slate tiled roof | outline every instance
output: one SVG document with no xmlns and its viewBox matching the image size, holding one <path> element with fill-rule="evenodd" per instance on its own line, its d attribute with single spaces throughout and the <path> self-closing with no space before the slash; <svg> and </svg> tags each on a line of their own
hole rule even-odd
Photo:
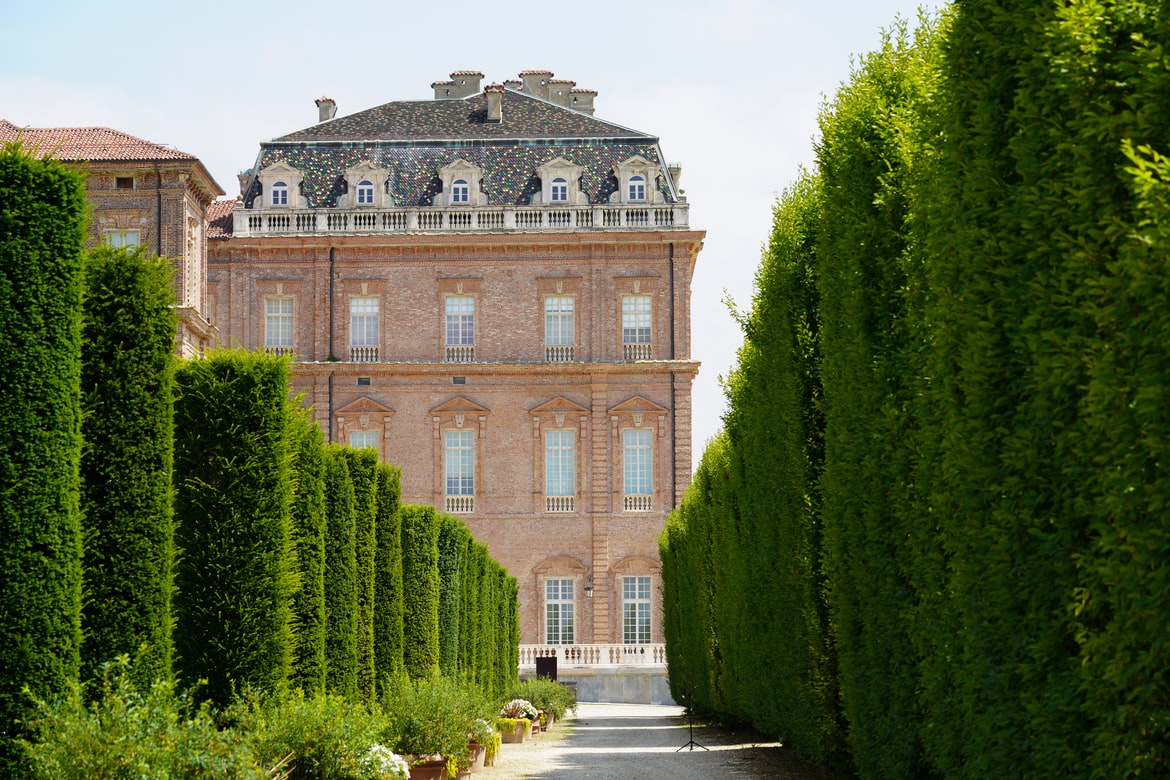
<svg viewBox="0 0 1170 780">
<path fill-rule="evenodd" d="M 233 214 L 236 201 L 232 200 L 218 200 L 211 203 L 206 211 L 208 223 L 207 238 L 212 239 L 229 238 L 233 232 Z"/>
<path fill-rule="evenodd" d="M 281 161 L 304 173 L 303 192 L 310 208 L 333 208 L 344 191 L 344 171 L 364 161 L 389 172 L 389 191 L 396 207 L 429 206 L 441 189 L 439 170 L 460 158 L 482 169 L 482 186 L 490 205 L 528 205 L 541 186 L 535 169 L 559 156 L 583 168 L 580 187 L 591 203 L 605 203 L 617 185 L 612 173 L 614 166 L 636 154 L 661 165 L 658 139 L 513 90 L 505 90 L 502 99 L 502 122 L 486 122 L 486 99 L 483 93 L 462 99 L 395 102 L 319 124 L 261 144 L 257 172 Z M 250 206 L 258 191 L 255 180 L 244 199 Z M 659 181 L 659 187 L 669 201 L 673 198 L 668 184 Z"/>
<path fill-rule="evenodd" d="M 0 118 L 0 142 L 14 141 L 18 138 L 27 146 L 51 152 L 53 157 L 67 162 L 96 161 L 136 161 L 197 160 L 194 156 L 168 147 L 141 139 L 123 132 L 103 127 L 57 128 L 21 128 L 6 120 Z"/>
<path fill-rule="evenodd" d="M 485 96 L 481 93 L 464 99 L 392 102 L 347 116 L 338 118 L 274 139 L 276 143 L 284 142 L 393 140 L 411 142 L 431 140 L 454 140 L 592 138 L 625 138 L 656 141 L 654 137 L 512 90 L 506 90 L 502 99 L 502 122 L 488 122 Z"/>
</svg>

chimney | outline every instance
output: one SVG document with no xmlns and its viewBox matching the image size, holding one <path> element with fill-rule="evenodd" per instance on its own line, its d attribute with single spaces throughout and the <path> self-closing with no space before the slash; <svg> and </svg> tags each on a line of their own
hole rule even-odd
<svg viewBox="0 0 1170 780">
<path fill-rule="evenodd" d="M 450 74 L 452 89 L 450 97 L 455 98 L 465 98 L 477 94 L 480 90 L 480 82 L 484 76 L 483 72 L 467 70 L 463 70 L 454 72 Z"/>
<path fill-rule="evenodd" d="M 594 101 L 598 93 L 596 90 L 580 88 L 574 88 L 570 90 L 570 96 L 569 107 L 586 114 L 590 115 L 594 115 Z"/>
<path fill-rule="evenodd" d="M 251 169 L 237 173 L 238 181 L 241 195 L 246 195 L 247 189 L 251 182 L 253 177 Z"/>
<path fill-rule="evenodd" d="M 555 104 L 565 107 L 571 107 L 571 90 L 575 85 L 575 81 L 564 79 L 550 79 L 548 83 L 549 87 L 548 99 Z"/>
<path fill-rule="evenodd" d="M 330 98 L 326 97 L 317 98 L 315 102 L 319 110 L 319 123 L 327 121 L 335 117 L 337 109 L 336 102 Z"/>
<path fill-rule="evenodd" d="M 519 80 L 515 79 L 506 79 L 503 84 L 506 89 L 510 89 L 514 91 L 521 91 L 523 86 L 523 82 Z"/>
<path fill-rule="evenodd" d="M 452 98 L 456 85 L 454 81 L 437 81 L 430 84 L 434 91 L 434 98 L 435 100 Z"/>
<path fill-rule="evenodd" d="M 668 171 L 675 188 L 678 192 L 682 192 L 680 188 L 681 170 L 682 170 L 681 163 L 675 162 L 670 162 L 667 166 Z"/>
<path fill-rule="evenodd" d="M 549 97 L 549 82 L 554 74 L 550 71 L 544 70 L 524 70 L 519 75 L 523 83 L 522 91 L 535 97 L 547 100 Z"/>
<path fill-rule="evenodd" d="M 502 122 L 502 100 L 505 90 L 503 85 L 499 84 L 489 84 L 484 90 L 487 106 L 487 112 L 486 121 L 492 123 L 498 123 Z"/>
</svg>

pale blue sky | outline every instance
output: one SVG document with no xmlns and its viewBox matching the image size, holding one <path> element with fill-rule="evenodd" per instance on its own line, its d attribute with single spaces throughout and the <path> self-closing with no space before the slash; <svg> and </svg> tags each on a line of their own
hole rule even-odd
<svg viewBox="0 0 1170 780">
<path fill-rule="evenodd" d="M 694 393 L 695 460 L 720 425 L 725 402 L 717 380 L 732 367 L 742 335 L 721 301 L 726 290 L 742 310 L 750 306 L 755 269 L 769 233 L 773 201 L 811 161 L 818 109 L 849 75 L 852 57 L 877 48 L 881 31 L 900 17 L 913 21 L 921 4 L 915 0 L 787 0 L 531 2 L 352 2 L 182 3 L 46 0 L 5 9 L 0 54 L 0 116 L 20 126 L 108 126 L 197 155 L 229 196 L 237 194 L 236 173 L 253 165 L 260 141 L 315 124 L 318 96 L 333 97 L 341 116 L 394 100 L 431 98 L 430 84 L 456 70 L 481 70 L 487 84 L 515 77 L 521 70 L 540 68 L 598 91 L 596 116 L 660 137 L 664 156 L 683 165 L 682 185 L 691 205 L 691 225 L 708 233 L 693 279 L 693 357 L 703 362 Z"/>
</svg>

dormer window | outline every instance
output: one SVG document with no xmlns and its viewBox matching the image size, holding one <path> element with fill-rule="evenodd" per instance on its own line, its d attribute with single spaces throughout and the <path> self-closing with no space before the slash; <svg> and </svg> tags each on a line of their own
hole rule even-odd
<svg viewBox="0 0 1170 780">
<path fill-rule="evenodd" d="M 451 193 L 451 203 L 461 203 L 465 204 L 469 202 L 470 190 L 468 182 L 463 179 L 453 181 Z"/>
<path fill-rule="evenodd" d="M 629 180 L 629 201 L 644 201 L 646 198 L 646 185 L 645 178 L 639 175 L 634 175 Z"/>
<path fill-rule="evenodd" d="M 271 192 L 271 205 L 276 206 L 288 206 L 288 186 L 286 182 L 282 181 L 277 181 L 272 185 Z"/>
<path fill-rule="evenodd" d="M 363 180 L 358 183 L 356 191 L 356 201 L 358 205 L 374 205 L 374 186 L 372 182 L 368 180 Z"/>
<path fill-rule="evenodd" d="M 551 202 L 568 202 L 568 182 L 563 178 L 557 178 L 552 181 L 551 188 Z"/>
</svg>

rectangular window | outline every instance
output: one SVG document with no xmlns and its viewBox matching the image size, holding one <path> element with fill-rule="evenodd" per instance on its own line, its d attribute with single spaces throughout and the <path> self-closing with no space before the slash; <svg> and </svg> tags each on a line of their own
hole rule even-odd
<svg viewBox="0 0 1170 780">
<path fill-rule="evenodd" d="M 378 360 L 378 314 L 379 302 L 377 297 L 351 297 L 350 302 L 350 326 L 351 360 L 357 362 L 374 362 Z"/>
<path fill-rule="evenodd" d="M 546 644 L 574 644 L 574 579 L 546 579 L 545 584 L 546 628 Z"/>
<path fill-rule="evenodd" d="M 545 343 L 549 346 L 570 346 L 574 344 L 575 338 L 575 327 L 574 298 L 570 296 L 545 296 Z"/>
<path fill-rule="evenodd" d="M 474 344 L 475 299 L 471 296 L 446 296 L 446 346 L 469 346 Z"/>
<path fill-rule="evenodd" d="M 118 231 L 107 231 L 106 236 L 108 245 L 112 247 L 134 247 L 141 245 L 140 235 L 140 231 L 136 230 L 130 230 Z"/>
<path fill-rule="evenodd" d="M 130 190 L 134 189 L 134 177 L 120 177 L 115 177 L 115 188 L 121 190 Z"/>
<path fill-rule="evenodd" d="M 449 497 L 474 496 L 474 430 L 448 430 L 445 434 L 445 494 Z"/>
<path fill-rule="evenodd" d="M 622 299 L 622 330 L 623 344 L 649 344 L 651 340 L 651 299 L 649 295 L 625 295 Z"/>
<path fill-rule="evenodd" d="M 551 430 L 546 432 L 545 465 L 545 491 L 547 496 L 575 496 L 575 439 L 573 430 Z"/>
<path fill-rule="evenodd" d="M 378 449 L 378 435 L 376 431 L 352 431 L 349 435 L 349 446 L 356 449 L 365 448 L 369 448 Z"/>
<path fill-rule="evenodd" d="M 623 643 L 628 644 L 645 644 L 651 641 L 650 611 L 651 607 L 650 594 L 650 576 L 628 576 L 623 578 L 622 590 L 623 594 Z"/>
<path fill-rule="evenodd" d="M 265 298 L 265 346 L 271 350 L 291 350 L 293 343 L 293 298 L 280 297 L 282 298 Z"/>
<path fill-rule="evenodd" d="M 648 496 L 652 494 L 652 470 L 651 431 L 647 429 L 624 429 L 623 434 L 623 488 L 625 496 Z"/>
</svg>

